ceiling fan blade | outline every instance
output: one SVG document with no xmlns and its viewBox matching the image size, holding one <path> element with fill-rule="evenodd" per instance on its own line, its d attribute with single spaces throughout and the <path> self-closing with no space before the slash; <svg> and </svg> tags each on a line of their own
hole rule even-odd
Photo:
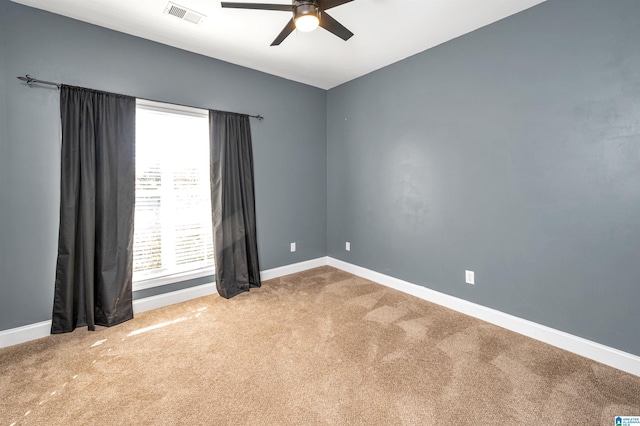
<svg viewBox="0 0 640 426">
<path fill-rule="evenodd" d="M 295 28 L 295 24 L 293 18 L 286 24 L 286 25 L 281 32 L 272 43 L 271 46 L 275 46 L 280 45 L 283 40 L 290 34 L 292 33 Z"/>
<path fill-rule="evenodd" d="M 221 7 L 226 8 L 249 9 L 263 10 L 286 11 L 290 12 L 294 9 L 292 5 L 269 4 L 257 3 L 247 3 L 225 2 L 221 2 Z"/>
<path fill-rule="evenodd" d="M 320 9 L 323 10 L 327 10 L 334 7 L 353 1 L 354 0 L 318 0 L 318 4 Z"/>
<path fill-rule="evenodd" d="M 319 25 L 328 31 L 339 37 L 345 41 L 352 37 L 354 34 L 341 24 L 325 12 L 321 13 Z"/>
</svg>

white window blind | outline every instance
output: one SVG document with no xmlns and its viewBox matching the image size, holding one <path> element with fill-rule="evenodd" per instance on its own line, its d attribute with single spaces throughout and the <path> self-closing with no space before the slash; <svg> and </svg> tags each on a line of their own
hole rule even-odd
<svg viewBox="0 0 640 426">
<path fill-rule="evenodd" d="M 209 173 L 209 136 L 207 111 L 171 105 L 138 100 L 136 114 L 136 189 L 133 256 L 133 289 L 140 289 L 191 278 L 213 274 L 214 266 Z"/>
</svg>

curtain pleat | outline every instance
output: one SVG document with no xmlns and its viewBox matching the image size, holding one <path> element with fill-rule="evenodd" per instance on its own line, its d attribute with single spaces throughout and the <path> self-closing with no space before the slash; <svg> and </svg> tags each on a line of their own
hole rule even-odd
<svg viewBox="0 0 640 426">
<path fill-rule="evenodd" d="M 95 330 L 95 325 L 112 326 L 132 318 L 132 260 L 135 172 L 135 98 L 76 87 L 61 86 L 60 101 L 62 128 L 60 225 L 52 323 L 52 333 L 69 332 L 80 326 L 88 326 L 88 330 Z"/>
<path fill-rule="evenodd" d="M 215 111 L 209 111 L 210 129 L 211 191 L 216 279 L 217 292 L 226 299 L 261 285 L 257 243 L 254 186 L 254 178 L 252 144 L 249 117 L 245 115 Z"/>
</svg>

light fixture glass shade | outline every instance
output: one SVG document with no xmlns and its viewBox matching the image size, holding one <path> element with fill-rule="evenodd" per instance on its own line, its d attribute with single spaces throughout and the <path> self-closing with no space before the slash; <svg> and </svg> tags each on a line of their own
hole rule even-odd
<svg viewBox="0 0 640 426">
<path fill-rule="evenodd" d="M 298 17 L 295 21 L 295 25 L 298 30 L 305 32 L 309 32 L 315 30 L 319 25 L 319 21 L 318 17 L 312 14 L 303 15 Z"/>
</svg>

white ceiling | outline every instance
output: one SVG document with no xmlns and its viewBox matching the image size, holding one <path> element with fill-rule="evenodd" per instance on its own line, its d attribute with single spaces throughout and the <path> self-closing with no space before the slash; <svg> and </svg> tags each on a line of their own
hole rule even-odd
<svg viewBox="0 0 640 426">
<path fill-rule="evenodd" d="M 310 33 L 295 31 L 279 46 L 271 47 L 271 43 L 292 16 L 286 12 L 230 9 L 221 9 L 220 0 L 173 0 L 177 4 L 207 16 L 201 24 L 196 25 L 164 13 L 168 0 L 12 0 L 19 3 L 222 60 L 321 88 L 328 89 L 531 7 L 546 0 L 358 0 L 330 9 L 330 14 L 356 35 L 346 42 L 320 28 Z M 231 0 L 238 2 L 289 4 L 289 0 Z"/>
</svg>

